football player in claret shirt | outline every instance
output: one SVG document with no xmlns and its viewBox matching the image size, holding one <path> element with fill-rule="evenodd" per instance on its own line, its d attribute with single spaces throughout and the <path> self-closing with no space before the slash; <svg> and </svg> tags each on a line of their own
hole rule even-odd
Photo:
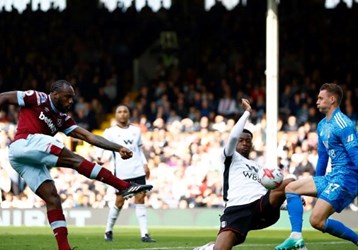
<svg viewBox="0 0 358 250">
<path fill-rule="evenodd" d="M 125 197 L 134 195 L 139 192 L 153 189 L 151 185 L 140 185 L 122 180 L 116 177 L 108 170 L 95 163 L 89 161 L 68 149 L 60 142 L 53 137 L 59 130 L 69 136 L 86 141 L 91 144 L 101 148 L 113 151 L 118 152 L 123 159 L 127 159 L 132 157 L 132 151 L 123 146 L 96 135 L 83 128 L 79 127 L 71 117 L 67 114 L 74 102 L 75 93 L 71 84 L 65 80 L 59 80 L 52 83 L 50 93 L 48 94 L 34 90 L 22 91 L 13 91 L 5 92 L 0 94 L 0 108 L 7 104 L 12 104 L 20 106 L 20 111 L 17 132 L 13 141 L 9 147 L 9 159 L 12 167 L 17 171 L 34 193 L 44 200 L 46 204 L 48 220 L 55 236 L 59 250 L 67 250 L 71 249 L 67 236 L 68 232 L 60 198 L 58 194 L 53 180 L 48 169 L 54 166 L 70 168 L 89 178 L 98 180 L 112 186 L 117 189 L 122 191 Z"/>
</svg>

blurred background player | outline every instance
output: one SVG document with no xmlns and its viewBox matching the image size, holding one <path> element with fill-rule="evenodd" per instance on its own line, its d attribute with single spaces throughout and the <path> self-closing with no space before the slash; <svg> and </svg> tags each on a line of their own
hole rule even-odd
<svg viewBox="0 0 358 250">
<path fill-rule="evenodd" d="M 214 249 L 229 250 L 234 246 L 244 242 L 249 231 L 254 230 L 262 229 L 270 226 L 277 222 L 280 216 L 280 208 L 285 200 L 284 188 L 289 183 L 295 179 L 287 179 L 277 188 L 273 190 L 267 190 L 264 186 L 259 183 L 259 176 L 258 174 L 260 167 L 257 162 L 249 159 L 249 155 L 252 150 L 253 144 L 253 134 L 244 127 L 250 115 L 251 109 L 250 102 L 246 99 L 242 99 L 242 105 L 245 111 L 232 129 L 228 141 L 225 146 L 221 156 L 223 168 L 223 192 L 225 204 L 225 209 L 223 214 L 220 218 L 220 227 L 216 241 L 194 249 L 195 250 L 210 250 Z"/>
<path fill-rule="evenodd" d="M 118 105 L 115 111 L 115 125 L 105 130 L 102 136 L 110 141 L 125 145 L 133 152 L 132 158 L 124 161 L 117 152 L 111 152 L 100 149 L 97 152 L 98 160 L 102 162 L 110 160 L 111 164 L 114 168 L 114 174 L 119 178 L 132 182 L 145 185 L 150 173 L 145 156 L 142 149 L 142 141 L 140 128 L 130 123 L 130 112 L 128 107 L 124 105 Z M 145 202 L 146 192 L 142 192 L 135 195 L 134 199 L 136 214 L 140 226 L 141 240 L 144 242 L 156 242 L 148 235 L 147 216 Z M 113 241 L 113 228 L 124 204 L 125 199 L 121 190 L 116 190 L 116 199 L 114 205 L 110 207 L 104 237 L 106 241 Z"/>
<path fill-rule="evenodd" d="M 55 134 L 60 131 L 69 136 L 80 139 L 98 147 L 118 152 L 121 158 L 126 159 L 132 157 L 132 152 L 128 149 L 116 143 L 111 142 L 100 136 L 95 135 L 84 128 L 78 126 L 75 122 L 67 113 L 73 104 L 75 93 L 73 87 L 68 81 L 63 80 L 59 80 L 52 83 L 49 95 L 45 93 L 33 90 L 23 91 L 13 91 L 5 92 L 0 94 L 0 108 L 7 104 L 12 104 L 20 106 L 20 112 L 16 135 L 9 147 L 9 157 L 11 165 L 19 174 L 30 188 L 36 194 L 45 201 L 48 219 L 55 236 L 59 250 L 71 250 L 68 240 L 68 232 L 66 222 L 62 208 L 61 199 L 48 169 L 55 166 L 74 169 L 83 175 L 89 178 L 98 180 L 118 189 L 122 190 L 126 197 L 134 194 L 134 193 L 152 189 L 152 185 L 139 185 L 121 180 L 114 176 L 111 172 L 97 164 L 89 161 L 77 154 L 66 148 L 63 143 L 54 138 Z"/>
</svg>

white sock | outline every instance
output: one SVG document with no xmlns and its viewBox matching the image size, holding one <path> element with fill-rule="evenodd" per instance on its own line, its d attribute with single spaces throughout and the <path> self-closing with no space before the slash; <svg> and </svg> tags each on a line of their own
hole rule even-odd
<svg viewBox="0 0 358 250">
<path fill-rule="evenodd" d="M 215 245 L 215 243 L 211 242 L 208 243 L 200 247 L 194 248 L 194 250 L 213 250 Z"/>
<path fill-rule="evenodd" d="M 208 243 L 206 246 L 205 250 L 213 250 L 215 245 L 214 243 Z"/>
<path fill-rule="evenodd" d="M 291 231 L 290 238 L 297 239 L 302 238 L 302 232 L 292 232 Z"/>
<path fill-rule="evenodd" d="M 141 237 L 144 237 L 147 233 L 148 235 L 147 222 L 147 213 L 146 208 L 144 204 L 135 204 L 136 214 L 139 223 L 140 229 Z"/>
<path fill-rule="evenodd" d="M 112 208 L 111 206 L 108 216 L 107 221 L 106 228 L 105 232 L 112 231 L 117 219 L 122 208 L 119 208 L 115 206 L 113 206 Z"/>
</svg>

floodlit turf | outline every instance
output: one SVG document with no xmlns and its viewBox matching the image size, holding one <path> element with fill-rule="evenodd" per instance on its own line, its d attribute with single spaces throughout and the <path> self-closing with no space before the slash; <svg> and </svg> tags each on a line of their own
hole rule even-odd
<svg viewBox="0 0 358 250">
<path fill-rule="evenodd" d="M 72 247 L 76 246 L 78 250 L 111 250 L 124 249 L 128 250 L 141 249 L 156 250 L 175 249 L 179 250 L 192 249 L 196 246 L 202 245 L 207 242 L 215 239 L 216 229 L 200 228 L 150 228 L 151 236 L 158 241 L 155 243 L 142 243 L 139 238 L 139 229 L 135 227 L 117 227 L 114 233 L 114 242 L 105 242 L 103 237 L 104 227 L 69 227 L 70 240 Z M 0 250 L 57 250 L 55 240 L 49 227 L 0 227 Z M 273 250 L 276 245 L 280 243 L 288 236 L 289 232 L 280 230 L 268 230 L 254 231 L 250 233 L 245 243 L 234 249 L 251 250 Z M 314 230 L 304 231 L 304 236 L 309 250 L 335 250 L 340 249 L 349 250 L 358 249 L 352 243 L 341 240 Z"/>
</svg>

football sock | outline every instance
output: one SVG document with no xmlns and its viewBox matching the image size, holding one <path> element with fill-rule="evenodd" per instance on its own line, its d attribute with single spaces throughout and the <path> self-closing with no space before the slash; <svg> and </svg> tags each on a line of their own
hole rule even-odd
<svg viewBox="0 0 358 250">
<path fill-rule="evenodd" d="M 136 214 L 139 224 L 140 227 L 141 237 L 144 237 L 147 233 L 148 235 L 147 222 L 147 212 L 146 208 L 144 204 L 135 204 Z"/>
<path fill-rule="evenodd" d="M 67 250 L 71 249 L 69 245 L 68 238 L 67 239 L 68 232 L 66 222 L 63 213 L 62 209 L 55 209 L 47 212 L 49 223 L 54 233 L 57 242 L 58 248 L 60 250 Z"/>
<path fill-rule="evenodd" d="M 207 244 L 199 248 L 199 249 L 204 250 L 213 250 L 215 245 L 214 243 L 207 243 Z"/>
<path fill-rule="evenodd" d="M 302 237 L 302 233 L 300 232 L 293 232 L 290 234 L 290 238 L 297 239 L 303 238 Z"/>
<path fill-rule="evenodd" d="M 351 241 L 355 244 L 357 244 L 358 240 L 358 234 L 356 233 L 352 230 L 339 221 L 331 219 L 327 219 L 325 224 L 324 231 L 334 236 Z"/>
<path fill-rule="evenodd" d="M 80 165 L 78 169 L 78 172 L 91 179 L 95 179 L 107 184 L 119 190 L 123 190 L 128 188 L 130 185 L 129 183 L 118 178 L 113 175 L 108 169 L 104 168 L 99 165 L 94 163 L 87 160 L 84 160 Z"/>
<path fill-rule="evenodd" d="M 286 193 L 287 205 L 288 212 L 291 225 L 291 232 L 295 232 L 302 233 L 303 213 L 303 207 L 301 197 L 300 195 L 293 193 Z"/>
<path fill-rule="evenodd" d="M 119 208 L 115 205 L 111 207 L 109 212 L 107 221 L 106 228 L 105 232 L 112 231 L 120 212 L 122 208 Z"/>
</svg>

